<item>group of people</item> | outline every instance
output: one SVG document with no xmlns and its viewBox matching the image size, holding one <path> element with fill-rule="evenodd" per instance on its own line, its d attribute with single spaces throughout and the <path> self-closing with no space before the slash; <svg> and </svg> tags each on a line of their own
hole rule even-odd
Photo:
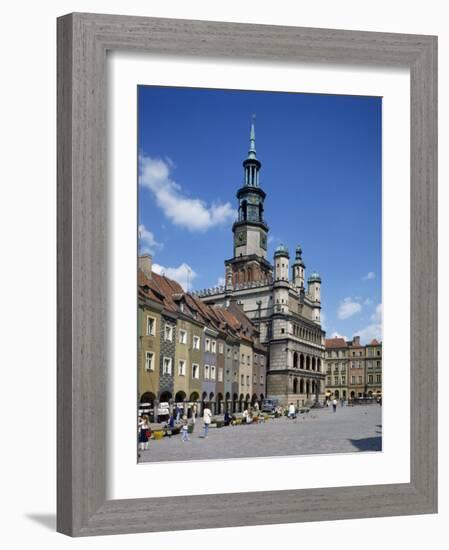
<svg viewBox="0 0 449 550">
<path fill-rule="evenodd" d="M 250 406 L 246 408 L 242 414 L 244 423 L 247 424 L 251 424 L 256 416 L 258 417 L 258 412 L 259 408 L 257 403 L 257 401 L 253 407 Z"/>
</svg>

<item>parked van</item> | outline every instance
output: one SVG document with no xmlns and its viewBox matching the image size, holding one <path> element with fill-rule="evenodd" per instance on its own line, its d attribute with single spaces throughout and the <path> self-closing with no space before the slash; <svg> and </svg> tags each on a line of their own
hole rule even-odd
<svg viewBox="0 0 449 550">
<path fill-rule="evenodd" d="M 262 409 L 260 409 L 264 412 L 274 412 L 276 408 L 279 404 L 279 401 L 276 399 L 264 399 L 262 403 Z"/>
</svg>

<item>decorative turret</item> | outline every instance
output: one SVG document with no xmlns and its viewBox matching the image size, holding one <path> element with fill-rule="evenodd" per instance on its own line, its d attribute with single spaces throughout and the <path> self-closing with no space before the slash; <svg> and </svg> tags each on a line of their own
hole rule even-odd
<svg viewBox="0 0 449 550">
<path fill-rule="evenodd" d="M 308 279 L 308 294 L 310 299 L 313 303 L 313 320 L 318 323 L 320 323 L 321 295 L 320 297 L 321 281 L 321 277 L 317 272 L 313 272 Z"/>
<path fill-rule="evenodd" d="M 288 282 L 289 278 L 289 253 L 288 249 L 284 244 L 280 244 L 276 249 L 274 255 L 275 277 L 275 281 L 284 280 Z"/>
<path fill-rule="evenodd" d="M 284 244 L 280 244 L 276 249 L 274 255 L 274 285 L 273 289 L 274 311 L 279 313 L 288 313 L 289 309 L 289 253 L 288 249 Z"/>
<path fill-rule="evenodd" d="M 293 278 L 294 285 L 299 289 L 304 288 L 304 275 L 305 265 L 302 259 L 302 250 L 300 246 L 297 246 L 296 251 L 295 261 L 292 266 Z"/>
</svg>

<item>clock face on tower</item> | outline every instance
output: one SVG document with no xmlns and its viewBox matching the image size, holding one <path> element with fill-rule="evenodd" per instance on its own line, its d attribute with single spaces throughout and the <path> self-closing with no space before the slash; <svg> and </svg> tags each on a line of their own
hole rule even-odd
<svg viewBox="0 0 449 550">
<path fill-rule="evenodd" d="M 246 243 L 246 232 L 244 231 L 238 231 L 240 232 L 236 232 L 234 238 L 235 246 L 239 246 L 247 244 Z"/>
</svg>

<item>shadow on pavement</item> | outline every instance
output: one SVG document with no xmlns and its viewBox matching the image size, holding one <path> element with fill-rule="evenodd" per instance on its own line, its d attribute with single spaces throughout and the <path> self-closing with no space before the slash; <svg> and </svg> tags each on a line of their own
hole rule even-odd
<svg viewBox="0 0 449 550">
<path fill-rule="evenodd" d="M 381 435 L 377 437 L 372 437 L 360 439 L 349 439 L 350 443 L 357 449 L 360 451 L 382 451 L 382 440 Z"/>
</svg>

